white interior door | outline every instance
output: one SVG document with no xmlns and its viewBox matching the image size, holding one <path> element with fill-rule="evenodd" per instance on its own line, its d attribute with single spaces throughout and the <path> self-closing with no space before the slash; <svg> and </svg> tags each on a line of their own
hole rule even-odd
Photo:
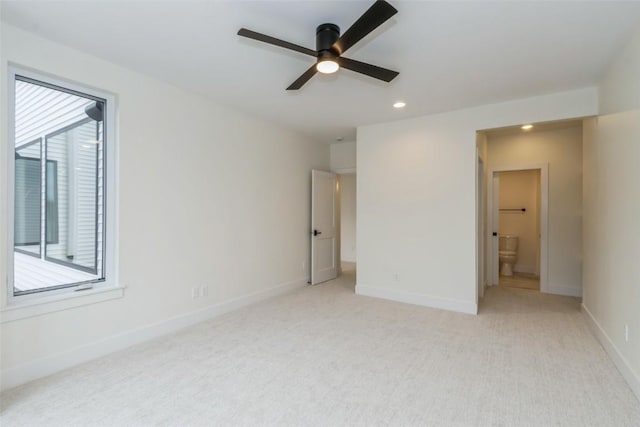
<svg viewBox="0 0 640 427">
<path fill-rule="evenodd" d="M 336 220 L 337 178 L 335 174 L 328 172 L 313 170 L 312 175 L 311 252 L 311 285 L 337 278 L 337 251 Z"/>
</svg>

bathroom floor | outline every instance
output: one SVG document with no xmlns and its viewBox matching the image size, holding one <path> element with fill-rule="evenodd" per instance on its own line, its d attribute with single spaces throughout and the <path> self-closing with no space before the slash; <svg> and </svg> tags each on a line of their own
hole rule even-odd
<svg viewBox="0 0 640 427">
<path fill-rule="evenodd" d="M 500 275 L 499 280 L 499 285 L 503 287 L 518 288 L 523 289 L 536 290 L 540 290 L 540 286 L 539 277 L 535 275 L 531 274 L 515 272 L 513 276 L 504 276 Z"/>
</svg>

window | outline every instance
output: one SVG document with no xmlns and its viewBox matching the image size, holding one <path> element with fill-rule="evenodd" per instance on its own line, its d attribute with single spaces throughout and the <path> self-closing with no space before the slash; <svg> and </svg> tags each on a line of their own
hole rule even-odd
<svg viewBox="0 0 640 427">
<path fill-rule="evenodd" d="M 114 285 L 114 188 L 113 96 L 103 93 L 10 67 L 10 144 L 9 209 L 13 214 L 13 232 L 9 239 L 10 247 L 9 301 Z"/>
</svg>

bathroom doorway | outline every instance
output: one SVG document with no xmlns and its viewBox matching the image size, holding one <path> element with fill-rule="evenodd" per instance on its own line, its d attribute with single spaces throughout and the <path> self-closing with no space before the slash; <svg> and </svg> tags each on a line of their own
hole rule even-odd
<svg viewBox="0 0 640 427">
<path fill-rule="evenodd" d="M 548 164 L 497 168 L 492 170 L 490 174 L 491 180 L 489 200 L 490 230 L 491 234 L 490 241 L 489 272 L 491 284 L 504 287 L 513 287 L 547 292 L 547 251 L 548 231 L 547 227 L 548 207 Z"/>
<path fill-rule="evenodd" d="M 500 286 L 499 245 L 502 219 L 522 218 L 523 213 L 500 214 L 500 189 L 499 173 L 512 171 L 539 170 L 540 190 L 539 223 L 539 262 L 523 262 L 517 259 L 512 266 L 516 273 L 539 272 L 539 290 L 543 293 L 580 297 L 582 293 L 582 228 L 583 132 L 581 120 L 566 120 L 554 122 L 538 123 L 527 126 L 519 125 L 478 131 L 476 144 L 485 161 L 486 203 L 485 253 L 487 258 L 485 272 L 488 286 Z M 525 206 L 502 206 L 506 209 L 517 209 Z"/>
</svg>

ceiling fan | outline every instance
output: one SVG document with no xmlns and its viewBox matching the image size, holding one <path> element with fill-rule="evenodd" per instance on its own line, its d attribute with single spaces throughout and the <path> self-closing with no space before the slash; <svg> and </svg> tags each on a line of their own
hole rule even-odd
<svg viewBox="0 0 640 427">
<path fill-rule="evenodd" d="M 327 23 L 319 25 L 316 30 L 316 51 L 266 35 L 242 28 L 238 31 L 238 35 L 313 56 L 317 58 L 317 62 L 289 86 L 287 90 L 298 90 L 318 72 L 329 74 L 335 72 L 341 67 L 387 82 L 393 80 L 399 73 L 391 70 L 343 57 L 342 54 L 355 44 L 397 13 L 396 9 L 384 0 L 378 0 L 346 31 L 340 36 L 340 29 L 336 24 Z"/>
</svg>

